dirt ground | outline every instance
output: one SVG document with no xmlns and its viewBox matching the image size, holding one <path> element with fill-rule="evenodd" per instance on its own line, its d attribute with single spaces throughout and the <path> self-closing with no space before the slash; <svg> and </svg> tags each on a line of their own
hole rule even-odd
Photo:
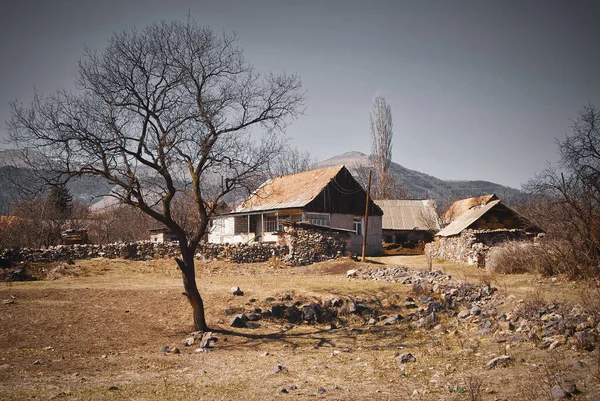
<svg viewBox="0 0 600 401">
<path fill-rule="evenodd" d="M 456 318 L 448 318 L 435 330 L 417 329 L 406 324 L 387 326 L 355 322 L 336 329 L 324 325 L 292 325 L 263 319 L 257 329 L 230 329 L 226 309 L 238 310 L 270 306 L 267 297 L 280 298 L 287 295 L 301 303 L 339 298 L 378 300 L 383 310 L 393 311 L 394 301 L 410 295 L 411 287 L 398 284 L 347 279 L 345 271 L 359 267 L 406 266 L 415 269 L 427 269 L 423 256 L 392 256 L 372 259 L 368 265 L 346 260 L 292 268 L 273 263 L 238 265 L 222 262 L 198 263 L 199 288 L 207 306 L 208 322 L 219 342 L 207 352 L 198 352 L 198 344 L 187 347 L 179 344 L 190 334 L 191 313 L 174 260 L 160 260 L 141 262 L 95 259 L 62 268 L 48 280 L 1 284 L 0 292 L 0 400 L 28 399 L 87 400 L 232 400 L 305 399 L 356 400 L 368 398 L 378 400 L 549 400 L 551 383 L 558 377 L 574 381 L 582 392 L 573 399 L 600 400 L 599 359 L 597 352 L 577 351 L 566 346 L 549 351 L 539 349 L 531 342 L 508 344 L 494 342 L 491 335 L 480 335 L 477 329 L 456 324 Z M 525 275 L 497 276 L 475 268 L 435 262 L 433 267 L 467 282 L 492 284 L 507 298 L 506 309 L 534 294 L 552 300 L 575 302 L 585 293 L 584 284 Z M 509 366 L 487 370 L 485 362 L 504 353 L 513 357 Z M 414 363 L 399 365 L 394 358 L 407 351 L 417 357 Z M 231 295 L 231 286 L 240 286 L 245 295 L 238 297 Z M 180 348 L 180 354 L 160 352 L 166 346 Z"/>
</svg>

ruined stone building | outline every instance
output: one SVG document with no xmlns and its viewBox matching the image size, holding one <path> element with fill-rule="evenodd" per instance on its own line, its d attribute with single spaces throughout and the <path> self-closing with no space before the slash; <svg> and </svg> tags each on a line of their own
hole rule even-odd
<svg viewBox="0 0 600 401">
<path fill-rule="evenodd" d="M 429 256 L 451 261 L 473 265 L 484 266 L 486 256 L 490 248 L 501 244 L 507 241 L 522 241 L 531 239 L 543 231 L 519 213 L 507 206 L 496 195 L 492 194 L 479 197 L 460 200 L 452 204 L 450 208 L 441 217 L 442 224 L 448 224 L 435 235 L 435 242 L 427 245 L 426 252 Z"/>
</svg>

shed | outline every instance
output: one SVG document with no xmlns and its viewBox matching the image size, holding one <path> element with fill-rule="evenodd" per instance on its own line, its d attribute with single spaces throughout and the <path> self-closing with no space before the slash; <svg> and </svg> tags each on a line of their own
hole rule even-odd
<svg viewBox="0 0 600 401">
<path fill-rule="evenodd" d="M 382 220 L 383 239 L 385 243 L 401 244 L 405 248 L 412 248 L 432 241 L 435 233 L 440 229 L 434 200 L 375 200 L 376 204 L 381 208 L 384 214 Z"/>
</svg>

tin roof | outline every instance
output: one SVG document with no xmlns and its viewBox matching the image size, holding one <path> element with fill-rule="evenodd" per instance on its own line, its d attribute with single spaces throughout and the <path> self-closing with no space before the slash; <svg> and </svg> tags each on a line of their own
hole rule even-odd
<svg viewBox="0 0 600 401">
<path fill-rule="evenodd" d="M 463 213 L 455 217 L 450 224 L 436 234 L 436 236 L 450 236 L 457 235 L 467 228 L 495 206 L 499 204 L 501 200 L 497 199 L 483 204 L 473 204 L 470 209 L 467 210 Z M 473 200 L 478 198 L 469 198 Z"/>
<path fill-rule="evenodd" d="M 435 202 L 432 200 L 376 200 L 375 203 L 384 211 L 382 222 L 383 229 L 400 230 L 439 230 L 438 216 L 435 210 Z"/>
<path fill-rule="evenodd" d="M 324 188 L 332 181 L 341 170 L 346 168 L 342 165 L 330 167 L 283 176 L 268 180 L 264 183 L 240 206 L 232 213 L 242 213 L 304 207 L 319 195 Z"/>
</svg>

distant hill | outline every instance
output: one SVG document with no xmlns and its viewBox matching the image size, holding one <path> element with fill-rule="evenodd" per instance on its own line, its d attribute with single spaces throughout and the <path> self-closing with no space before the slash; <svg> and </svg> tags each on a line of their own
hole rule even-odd
<svg viewBox="0 0 600 401">
<path fill-rule="evenodd" d="M 409 198 L 414 199 L 425 199 L 426 197 L 440 201 L 445 204 L 448 200 L 452 200 L 494 193 L 508 203 L 516 201 L 523 198 L 524 194 L 519 190 L 486 181 L 458 181 L 442 180 L 430 175 L 406 168 L 392 161 L 391 170 L 393 175 L 403 183 Z M 20 195 L 14 183 L 25 183 L 34 178 L 32 172 L 17 163 L 17 167 L 10 167 L 6 164 L 15 166 L 14 162 L 9 162 L 14 155 L 9 151 L 0 149 L 0 214 L 8 213 L 10 207 L 10 203 Z M 101 177 L 83 177 L 69 182 L 68 187 L 73 197 L 89 204 L 99 202 L 96 208 L 106 203 L 114 202 L 114 198 L 102 196 L 110 193 L 112 185 Z M 347 152 L 317 163 L 314 167 L 323 167 L 344 164 L 355 174 L 360 167 L 368 166 L 370 160 L 366 154 L 359 152 Z M 228 203 L 236 203 L 230 199 Z"/>
<path fill-rule="evenodd" d="M 391 167 L 392 176 L 402 182 L 410 199 L 422 199 L 429 198 L 439 200 L 455 199 L 479 196 L 494 193 L 504 200 L 508 201 L 521 199 L 524 195 L 522 192 L 516 189 L 487 181 L 472 181 L 466 180 L 462 181 L 442 180 L 433 176 L 403 167 L 399 164 L 392 162 Z M 354 172 L 361 167 L 369 166 L 369 156 L 363 153 L 354 151 L 345 153 L 325 160 L 316 164 L 316 167 L 325 167 L 334 165 L 345 164 L 350 170 Z"/>
</svg>

